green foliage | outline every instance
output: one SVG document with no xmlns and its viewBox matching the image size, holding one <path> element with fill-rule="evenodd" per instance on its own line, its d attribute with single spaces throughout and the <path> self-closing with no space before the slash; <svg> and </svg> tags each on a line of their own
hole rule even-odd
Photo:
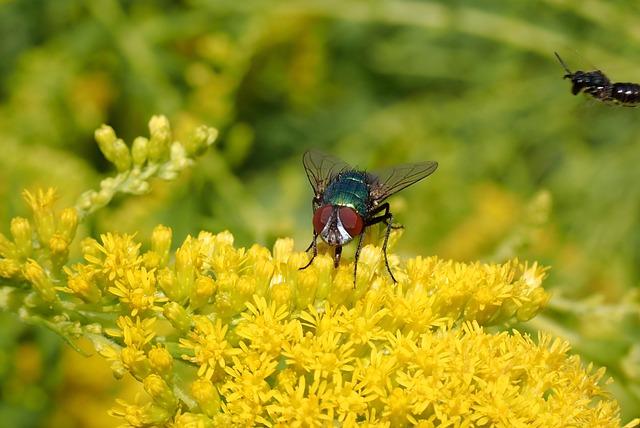
<svg viewBox="0 0 640 428">
<path fill-rule="evenodd" d="M 233 230 L 240 246 L 257 242 L 271 246 L 277 237 L 292 236 L 297 243 L 310 239 L 310 191 L 299 159 L 304 151 L 315 146 L 362 167 L 434 159 L 441 164 L 434 176 L 391 199 L 392 211 L 408 231 L 396 250 L 405 254 L 428 253 L 465 260 L 480 258 L 498 262 L 513 256 L 554 266 L 547 282 L 560 298 L 534 327 L 561 333 L 589 361 L 606 365 L 615 379 L 616 397 L 622 404 L 624 421 L 640 414 L 640 386 L 637 350 L 640 305 L 634 292 L 640 278 L 640 189 L 638 109 L 606 105 L 585 97 L 573 97 L 553 52 L 558 51 L 572 70 L 602 69 L 614 81 L 640 81 L 636 5 L 618 1 L 525 3 L 388 1 L 288 2 L 196 0 L 187 2 L 70 1 L 8 0 L 0 5 L 0 139 L 3 151 L 0 161 L 0 223 L 4 234 L 11 218 L 21 213 L 20 191 L 53 185 L 63 190 L 63 206 L 68 206 L 88 187 L 95 188 L 109 168 L 93 141 L 93 129 L 108 122 L 128 142 L 153 113 L 170 116 L 175 134 L 182 142 L 195 124 L 206 123 L 220 130 L 220 147 L 205 157 L 198 168 L 168 185 L 157 186 L 141 201 L 117 199 L 82 227 L 94 234 L 110 230 L 137 231 L 144 240 L 158 222 L 171 225 L 177 237 L 202 230 Z"/>
</svg>

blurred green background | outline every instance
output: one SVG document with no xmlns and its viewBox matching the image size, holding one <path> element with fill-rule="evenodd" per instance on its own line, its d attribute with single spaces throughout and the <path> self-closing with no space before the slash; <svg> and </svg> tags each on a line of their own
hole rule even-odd
<svg viewBox="0 0 640 428">
<path fill-rule="evenodd" d="M 615 383 L 609 388 L 623 408 L 623 422 L 640 414 L 640 368 L 638 283 L 640 278 L 640 110 L 604 104 L 583 96 L 574 97 L 553 52 L 558 51 L 572 71 L 601 69 L 614 81 L 640 81 L 640 4 L 608 0 L 503 2 L 481 1 L 232 1 L 0 0 L 0 231 L 7 234 L 11 217 L 28 214 L 20 196 L 22 189 L 55 185 L 63 196 L 62 207 L 112 172 L 93 140 L 93 131 L 105 122 L 127 141 L 147 133 L 146 124 L 152 114 L 167 114 L 178 140 L 199 123 L 219 128 L 221 139 L 196 167 L 171 183 L 156 182 L 151 195 L 117 200 L 84 225 L 83 233 L 95 235 L 105 231 L 136 232 L 144 243 L 157 223 L 172 226 L 176 243 L 200 230 L 232 231 L 239 246 L 272 245 L 277 237 L 293 236 L 300 251 L 311 241 L 311 192 L 300 158 L 308 148 L 319 148 L 360 167 L 372 168 L 397 163 L 436 159 L 441 165 L 434 175 L 390 199 L 394 215 L 407 231 L 394 250 L 406 257 L 433 254 L 459 260 L 503 261 L 512 257 L 553 266 L 545 287 L 556 294 L 546 312 L 521 328 L 526 331 L 548 330 L 570 341 L 584 361 L 606 366 Z M 114 426 L 119 422 L 101 414 L 112 405 L 117 381 L 78 374 L 78 359 L 88 365 L 107 367 L 99 357 L 84 359 L 44 331 L 27 328 L 4 314 L 0 319 L 0 400 L 0 419 L 14 426 Z M 94 416 L 86 421 L 69 409 L 88 409 Z"/>
</svg>

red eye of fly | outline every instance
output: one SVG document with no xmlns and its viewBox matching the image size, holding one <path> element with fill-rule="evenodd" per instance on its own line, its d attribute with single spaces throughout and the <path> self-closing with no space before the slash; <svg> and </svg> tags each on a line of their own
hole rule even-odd
<svg viewBox="0 0 640 428">
<path fill-rule="evenodd" d="M 363 227 L 363 223 L 362 219 L 358 213 L 354 209 L 350 207 L 340 207 L 338 214 L 343 226 L 348 233 L 351 237 L 355 237 L 359 235 L 362 231 Z"/>
<path fill-rule="evenodd" d="M 325 205 L 318 208 L 314 214 L 313 221 L 313 226 L 316 233 L 320 235 L 322 231 L 328 222 L 332 214 L 333 210 L 333 206 L 329 205 Z"/>
</svg>

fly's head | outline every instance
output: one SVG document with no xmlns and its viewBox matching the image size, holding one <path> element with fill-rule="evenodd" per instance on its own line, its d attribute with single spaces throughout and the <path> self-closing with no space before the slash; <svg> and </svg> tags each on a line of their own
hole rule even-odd
<svg viewBox="0 0 640 428">
<path fill-rule="evenodd" d="M 362 233 L 363 227 L 363 220 L 353 207 L 345 206 L 322 205 L 314 212 L 313 224 L 315 232 L 330 246 L 343 246 Z"/>
<path fill-rule="evenodd" d="M 590 93 L 599 89 L 605 88 L 610 86 L 610 81 L 606 76 L 606 75 L 599 70 L 595 70 L 593 71 L 577 71 L 574 73 L 565 75 L 564 78 L 570 79 L 573 84 L 572 93 L 576 96 L 583 88 L 586 92 Z"/>
</svg>

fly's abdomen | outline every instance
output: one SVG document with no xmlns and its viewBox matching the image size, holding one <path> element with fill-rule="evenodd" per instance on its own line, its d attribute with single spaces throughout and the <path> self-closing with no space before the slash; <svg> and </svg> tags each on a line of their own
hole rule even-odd
<svg viewBox="0 0 640 428">
<path fill-rule="evenodd" d="M 640 84 L 632 83 L 614 83 L 613 85 L 612 98 L 616 101 L 622 104 L 626 105 L 630 105 L 640 103 Z"/>
<path fill-rule="evenodd" d="M 323 204 L 338 206 L 347 206 L 352 207 L 361 217 L 366 217 L 367 207 L 367 201 L 369 197 L 369 190 L 368 185 L 365 181 L 365 174 L 357 171 L 350 171 L 339 175 L 326 189 L 324 193 Z"/>
</svg>

